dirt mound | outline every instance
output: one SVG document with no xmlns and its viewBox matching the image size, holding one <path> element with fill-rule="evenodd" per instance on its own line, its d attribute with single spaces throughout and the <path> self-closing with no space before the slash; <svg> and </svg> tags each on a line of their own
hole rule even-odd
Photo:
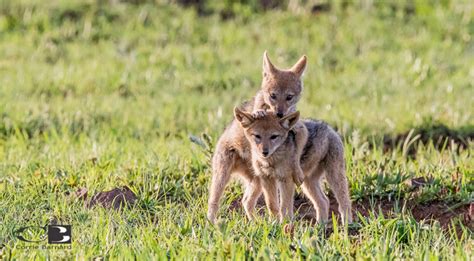
<svg viewBox="0 0 474 261">
<path fill-rule="evenodd" d="M 430 222 L 437 221 L 442 228 L 448 228 L 451 224 L 452 220 L 457 219 L 470 228 L 474 230 L 474 203 L 459 205 L 455 208 L 448 206 L 445 202 L 439 201 L 433 201 L 422 204 L 418 204 L 413 200 L 400 200 L 398 203 L 393 200 L 384 199 L 374 200 L 365 199 L 353 202 L 352 213 L 355 218 L 359 212 L 362 216 L 367 217 L 372 213 L 377 217 L 381 213 L 388 218 L 399 216 L 397 209 L 404 209 L 412 214 L 414 219 L 418 221 L 426 221 Z M 316 223 L 316 217 L 314 208 L 309 200 L 301 194 L 297 194 L 294 203 L 294 207 L 297 219 L 306 220 L 312 223 Z M 330 207 L 330 216 L 334 215 L 339 219 L 338 206 L 336 199 L 329 193 Z M 241 199 L 235 199 L 228 208 L 235 211 L 242 208 Z M 264 213 L 265 204 L 263 198 L 264 197 L 260 197 L 257 204 L 260 214 Z"/>
<path fill-rule="evenodd" d="M 99 205 L 105 208 L 112 208 L 117 210 L 127 206 L 133 205 L 137 199 L 136 195 L 127 187 L 125 186 L 121 188 L 115 188 L 109 191 L 100 192 L 94 195 L 88 203 L 85 205 L 90 208 L 94 206 Z M 88 192 L 84 187 L 76 192 L 76 196 L 78 199 L 86 201 Z"/>
</svg>

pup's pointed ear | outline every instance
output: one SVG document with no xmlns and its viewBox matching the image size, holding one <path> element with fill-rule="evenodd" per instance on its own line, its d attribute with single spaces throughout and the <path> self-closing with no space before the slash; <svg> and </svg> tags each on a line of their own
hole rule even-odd
<svg viewBox="0 0 474 261">
<path fill-rule="evenodd" d="M 271 62 L 268 56 L 267 51 L 265 51 L 263 57 L 263 76 L 266 77 L 272 75 L 273 75 L 276 73 L 277 69 Z"/>
<path fill-rule="evenodd" d="M 306 55 L 303 55 L 298 61 L 290 70 L 296 74 L 297 74 L 298 77 L 301 77 L 306 69 L 307 59 Z"/>
<path fill-rule="evenodd" d="M 238 121 L 239 121 L 242 126 L 242 127 L 246 128 L 253 123 L 254 119 L 252 115 L 249 113 L 241 110 L 240 108 L 236 107 L 234 109 L 234 115 L 237 120 Z"/>
<path fill-rule="evenodd" d="M 300 115 L 299 111 L 296 111 L 280 119 L 280 122 L 281 126 L 287 129 L 292 129 L 294 125 L 298 122 Z"/>
</svg>

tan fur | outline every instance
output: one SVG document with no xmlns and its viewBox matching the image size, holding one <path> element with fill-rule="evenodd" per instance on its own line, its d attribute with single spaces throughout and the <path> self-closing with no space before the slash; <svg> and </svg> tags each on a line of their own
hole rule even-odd
<svg viewBox="0 0 474 261">
<path fill-rule="evenodd" d="M 293 219 L 293 199 L 295 187 L 292 176 L 304 176 L 302 172 L 301 168 L 296 168 L 294 160 L 287 155 L 293 155 L 296 151 L 296 141 L 292 138 L 288 138 L 289 130 L 298 122 L 299 116 L 299 112 L 292 113 L 281 119 L 277 117 L 273 113 L 256 118 L 236 107 L 235 112 L 235 117 L 241 124 L 244 129 L 244 133 L 251 146 L 251 154 L 252 164 L 255 176 L 261 179 L 261 185 L 263 189 L 265 198 L 269 205 L 269 209 L 272 213 L 276 212 L 275 206 L 276 189 L 280 197 L 279 204 L 279 218 L 281 222 L 286 218 Z M 301 173 L 293 174 L 297 171 L 301 171 Z"/>
<path fill-rule="evenodd" d="M 303 85 L 301 78 L 305 70 L 307 60 L 306 56 L 302 56 L 296 64 L 292 68 L 285 70 L 279 69 L 272 64 L 266 51 L 263 57 L 263 77 L 261 89 L 256 95 L 253 110 L 254 117 L 262 116 L 267 111 L 274 112 L 282 117 L 287 115 L 296 111 L 296 105 L 300 98 L 303 89 Z M 307 130 L 303 124 L 296 124 L 294 129 L 296 136 L 297 150 L 292 159 L 297 163 L 295 167 L 301 170 L 294 173 L 296 175 L 302 172 L 300 167 L 297 159 L 300 158 L 304 144 L 307 138 Z M 303 176 L 294 176 L 293 180 L 297 186 L 301 185 L 304 178 Z"/>
<path fill-rule="evenodd" d="M 296 122 L 300 113 L 291 114 L 281 120 L 271 112 L 257 118 L 241 109 L 235 109 L 235 119 L 219 139 L 213 161 L 213 177 L 210 191 L 208 217 L 211 222 L 215 221 L 220 198 L 226 185 L 232 175 L 240 176 L 246 187 L 242 201 L 247 217 L 252 220 L 256 201 L 263 191 L 264 196 L 267 207 L 272 214 L 278 215 L 281 221 L 293 218 L 293 198 L 295 186 L 291 179 L 292 172 L 299 170 L 294 167 L 294 161 L 288 156 L 296 153 L 296 141 L 291 139 L 288 135 L 291 128 L 296 124 L 304 124 L 308 130 L 309 135 L 301 159 L 301 165 L 305 178 L 302 187 L 304 193 L 311 201 L 316 209 L 318 222 L 324 222 L 328 221 L 329 202 L 321 187 L 321 179 L 325 176 L 339 203 L 339 209 L 343 222 L 352 222 L 351 209 L 347 180 L 345 175 L 344 154 L 342 142 L 336 132 L 322 122 L 310 120 Z M 281 136 L 281 140 L 272 141 L 270 137 L 276 134 Z M 267 156 L 262 155 L 265 150 L 269 151 Z M 278 190 L 281 198 L 278 200 Z M 255 135 L 259 135 L 258 139 Z"/>
<path fill-rule="evenodd" d="M 256 199 L 261 193 L 261 188 L 260 181 L 255 176 L 252 169 L 250 145 L 244 134 L 243 130 L 238 121 L 234 120 L 226 129 L 218 141 L 212 160 L 212 177 L 208 202 L 208 218 L 211 222 L 215 222 L 215 216 L 218 209 L 220 199 L 224 190 L 232 175 L 240 177 L 242 182 L 246 185 L 242 203 L 247 214 L 250 219 L 252 218 L 252 211 L 255 207 Z"/>
<path fill-rule="evenodd" d="M 347 179 L 345 172 L 345 164 L 343 143 L 339 135 L 330 127 L 326 123 L 319 121 L 306 119 L 301 122 L 306 126 L 308 133 L 308 138 L 301 159 L 301 166 L 305 175 L 305 179 L 302 186 L 303 193 L 308 197 L 315 207 L 317 214 L 317 221 L 324 222 L 328 220 L 329 201 L 325 195 L 321 187 L 322 178 L 325 177 L 339 205 L 339 210 L 343 223 L 352 223 L 351 204 Z"/>
</svg>

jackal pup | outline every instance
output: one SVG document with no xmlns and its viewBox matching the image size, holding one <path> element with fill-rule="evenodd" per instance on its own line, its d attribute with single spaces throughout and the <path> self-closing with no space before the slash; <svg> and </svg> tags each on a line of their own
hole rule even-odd
<svg viewBox="0 0 474 261">
<path fill-rule="evenodd" d="M 303 84 L 301 79 L 306 68 L 307 58 L 303 55 L 296 64 L 289 69 L 285 70 L 279 69 L 272 64 L 265 50 L 263 57 L 263 76 L 261 88 L 255 97 L 253 111 L 255 117 L 263 116 L 266 111 L 274 112 L 278 117 L 282 118 L 296 111 L 296 105 L 300 98 L 303 88 Z M 298 175 L 302 172 L 298 160 L 302 153 L 303 148 L 307 138 L 308 134 L 304 124 L 296 124 L 293 129 L 294 134 L 296 141 L 296 149 L 295 153 L 291 155 L 293 160 L 296 162 L 295 167 L 299 170 L 294 173 L 293 179 L 296 185 L 300 186 L 305 176 Z"/>
<path fill-rule="evenodd" d="M 240 123 L 244 129 L 245 135 L 251 146 L 251 156 L 253 169 L 256 176 L 260 178 L 265 200 L 268 208 L 274 216 L 278 214 L 281 223 L 286 218 L 293 219 L 293 200 L 295 188 L 293 177 L 298 176 L 305 177 L 299 165 L 294 159 L 297 150 L 295 137 L 294 133 L 290 131 L 299 119 L 299 111 L 294 112 L 282 118 L 277 117 L 275 114 L 271 113 L 256 118 L 252 115 L 243 111 L 236 107 L 234 110 L 235 117 Z M 246 199 L 254 202 L 257 199 Z M 280 199 L 278 203 L 278 193 Z M 245 209 L 251 211 L 253 209 Z"/>
<path fill-rule="evenodd" d="M 326 124 L 320 121 L 310 120 L 298 121 L 299 113 L 291 114 L 281 119 L 272 113 L 261 115 L 257 117 L 238 108 L 235 111 L 235 119 L 218 141 L 212 163 L 213 173 L 210 191 L 208 210 L 208 219 L 214 223 L 221 195 L 233 173 L 242 178 L 246 187 L 242 202 L 248 218 L 252 219 L 256 202 L 263 190 L 266 204 L 271 213 L 276 214 L 280 212 L 280 220 L 293 215 L 293 202 L 294 184 L 288 181 L 288 177 L 298 170 L 292 166 L 292 156 L 297 148 L 295 137 L 291 134 L 291 129 L 296 124 L 303 124 L 309 133 L 299 162 L 304 173 L 303 192 L 310 200 L 315 208 L 318 222 L 324 222 L 328 220 L 329 208 L 329 201 L 321 187 L 322 178 L 325 177 L 339 204 L 339 210 L 343 223 L 352 222 L 351 207 L 347 180 L 345 174 L 345 166 L 343 144 L 338 134 Z M 280 203 L 277 195 L 280 188 Z"/>
</svg>

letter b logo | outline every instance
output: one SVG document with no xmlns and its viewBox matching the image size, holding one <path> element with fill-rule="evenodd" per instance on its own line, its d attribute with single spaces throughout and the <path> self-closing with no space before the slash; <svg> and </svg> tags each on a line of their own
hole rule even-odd
<svg viewBox="0 0 474 261">
<path fill-rule="evenodd" d="M 70 244 L 72 240 L 71 239 L 71 231 L 72 233 L 71 225 L 48 225 L 48 243 L 51 244 Z"/>
</svg>

